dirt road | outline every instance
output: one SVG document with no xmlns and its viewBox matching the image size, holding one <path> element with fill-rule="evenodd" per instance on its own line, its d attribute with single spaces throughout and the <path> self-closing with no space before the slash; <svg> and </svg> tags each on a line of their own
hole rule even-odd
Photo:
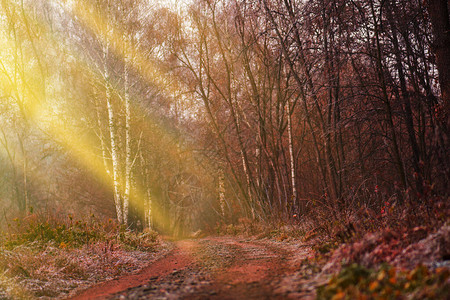
<svg viewBox="0 0 450 300">
<path fill-rule="evenodd" d="M 307 299 L 313 297 L 313 292 L 309 283 L 301 285 L 299 273 L 310 250 L 302 245 L 290 245 L 267 240 L 253 240 L 240 238 L 222 237 L 210 237 L 196 240 L 185 240 L 175 242 L 174 249 L 166 256 L 154 262 L 136 274 L 129 275 L 94 286 L 78 294 L 73 299 L 277 299 L 298 298 Z"/>
</svg>

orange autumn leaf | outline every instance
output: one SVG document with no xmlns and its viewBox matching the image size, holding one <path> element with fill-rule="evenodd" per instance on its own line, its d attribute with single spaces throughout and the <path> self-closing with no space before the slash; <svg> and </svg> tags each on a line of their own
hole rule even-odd
<svg viewBox="0 0 450 300">
<path fill-rule="evenodd" d="M 371 282 L 369 286 L 369 290 L 373 292 L 374 291 L 379 287 L 379 283 L 378 281 L 374 281 L 372 282 Z"/>
<path fill-rule="evenodd" d="M 394 285 L 397 283 L 397 279 L 395 277 L 391 277 L 389 280 L 390 283 Z"/>
<path fill-rule="evenodd" d="M 346 293 L 342 291 L 340 292 L 339 292 L 332 297 L 332 300 L 340 300 L 344 299 L 346 294 L 344 294 Z"/>
</svg>

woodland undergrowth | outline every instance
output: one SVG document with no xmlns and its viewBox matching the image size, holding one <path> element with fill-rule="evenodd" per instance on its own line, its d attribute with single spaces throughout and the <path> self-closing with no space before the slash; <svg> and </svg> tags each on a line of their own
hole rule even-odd
<svg viewBox="0 0 450 300">
<path fill-rule="evenodd" d="M 302 263 L 313 268 L 317 275 L 329 278 L 325 284 L 317 287 L 317 299 L 448 299 L 450 287 L 450 225 L 449 221 L 450 209 L 448 197 L 433 195 L 430 187 L 429 193 L 418 197 L 410 192 L 387 197 L 374 192 L 369 199 L 354 198 L 345 200 L 334 208 L 314 207 L 302 215 L 293 214 L 284 222 L 265 222 L 242 218 L 233 224 L 218 224 L 215 231 L 219 234 L 252 236 L 258 238 L 268 238 L 280 241 L 306 244 L 312 248 L 312 254 Z"/>
<path fill-rule="evenodd" d="M 75 220 L 72 215 L 59 216 L 45 214 L 35 214 L 22 218 L 18 218 L 9 223 L 7 229 L 2 233 L 0 243 L 0 299 L 65 298 L 78 289 L 140 269 L 147 264 L 150 256 L 162 247 L 156 233 L 147 231 L 140 233 L 133 232 L 111 220 L 100 219 L 92 215 L 86 220 Z"/>
</svg>

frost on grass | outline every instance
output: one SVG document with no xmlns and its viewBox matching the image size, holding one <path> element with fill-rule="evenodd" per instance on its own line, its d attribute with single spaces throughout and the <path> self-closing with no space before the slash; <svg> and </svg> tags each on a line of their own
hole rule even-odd
<svg viewBox="0 0 450 300">
<path fill-rule="evenodd" d="M 45 246 L 35 244 L 21 245 L 11 250 L 0 249 L 0 299 L 35 298 L 63 298 L 91 285 L 101 281 L 107 280 L 127 273 L 139 270 L 167 251 L 167 246 L 163 244 L 158 246 L 158 252 L 146 252 L 138 250 L 129 250 L 119 245 L 106 242 L 98 242 L 74 249 L 62 248 L 50 244 Z"/>
<path fill-rule="evenodd" d="M 424 238 L 417 241 L 412 236 L 422 229 L 419 227 L 414 228 L 408 232 L 395 231 L 388 229 L 374 233 L 367 234 L 359 241 L 342 245 L 337 249 L 322 270 L 329 272 L 339 272 L 342 265 L 347 265 L 351 263 L 356 263 L 366 267 L 374 267 L 384 263 L 388 263 L 400 267 L 411 269 L 415 268 L 419 264 L 423 264 L 433 268 L 432 264 L 446 264 L 450 255 L 449 251 L 450 247 L 450 226 L 444 225 L 440 229 Z"/>
</svg>

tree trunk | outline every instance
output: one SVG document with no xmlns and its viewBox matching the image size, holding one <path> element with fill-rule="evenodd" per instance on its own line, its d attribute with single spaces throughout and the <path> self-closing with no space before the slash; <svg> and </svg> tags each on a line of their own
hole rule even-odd
<svg viewBox="0 0 450 300">
<path fill-rule="evenodd" d="M 293 212 L 297 213 L 298 206 L 297 199 L 296 178 L 296 173 L 294 157 L 293 142 L 292 129 L 291 110 L 290 101 L 288 98 L 287 103 L 287 109 L 288 131 L 288 141 L 289 145 L 290 165 L 290 170 L 292 189 L 292 194 Z"/>
<path fill-rule="evenodd" d="M 115 117 L 114 111 L 112 103 L 112 88 L 110 82 L 110 78 L 108 62 L 109 52 L 109 27 L 107 24 L 106 33 L 106 40 L 105 44 L 103 48 L 103 54 L 105 89 L 105 93 L 108 115 L 108 121 L 110 137 L 111 153 L 113 178 L 114 200 L 116 209 L 117 219 L 120 224 L 123 224 L 122 201 L 121 202 L 120 188 L 119 177 L 120 179 L 119 161 L 117 143 Z"/>
<path fill-rule="evenodd" d="M 396 62 L 396 66 L 399 78 L 402 97 L 403 99 L 406 120 L 406 124 L 410 143 L 413 155 L 413 168 L 417 175 L 416 187 L 419 192 L 422 192 L 422 177 L 420 167 L 419 168 L 420 154 L 419 147 L 417 141 L 414 127 L 414 123 L 409 93 L 407 89 L 406 78 L 403 67 L 396 27 L 395 20 L 392 13 L 392 8 L 395 14 L 397 9 L 396 5 L 394 1 L 391 2 L 386 10 L 387 16 L 390 24 L 392 36 L 393 45 L 395 53 Z"/>
<path fill-rule="evenodd" d="M 23 137 L 18 134 L 17 135 L 22 155 L 23 165 L 23 178 L 22 176 L 23 182 L 23 202 L 21 206 L 20 206 L 23 210 L 26 216 L 29 212 L 29 207 L 28 186 L 28 175 L 27 173 L 28 169 L 28 165 L 27 158 L 23 141 Z"/>
<path fill-rule="evenodd" d="M 129 66 L 130 54 L 129 49 L 127 49 L 128 42 L 128 38 L 125 38 L 125 50 L 124 57 L 125 55 L 124 68 L 124 83 L 125 117 L 125 128 L 126 142 L 125 149 L 126 147 L 125 168 L 125 186 L 123 204 L 123 221 L 126 226 L 128 222 L 128 217 L 129 205 L 131 190 L 132 167 L 131 150 L 131 109 L 130 105 L 129 82 Z"/>
<path fill-rule="evenodd" d="M 442 98 L 444 103 L 445 115 L 448 116 L 450 109 L 450 26 L 449 15 L 448 0 L 428 0 L 428 12 L 433 28 L 434 40 L 433 47 L 439 74 L 439 79 Z M 446 126 L 448 126 L 449 119 L 447 116 Z"/>
<path fill-rule="evenodd" d="M 283 53 L 294 78 L 298 85 L 299 92 L 301 97 L 305 115 L 308 126 L 310 128 L 313 141 L 314 149 L 316 153 L 316 159 L 319 166 L 321 172 L 323 185 L 325 191 L 329 193 L 329 185 L 326 178 L 326 169 L 324 165 L 324 160 L 321 153 L 319 146 L 319 142 L 316 135 L 313 125 L 311 114 L 308 107 L 304 85 L 304 83 L 297 71 L 292 60 L 289 55 L 288 46 L 285 41 L 285 39 L 282 35 L 281 32 L 276 23 L 267 1 L 264 1 L 264 6 L 270 21 L 273 25 L 281 45 Z M 305 76 L 307 79 L 308 86 L 311 90 L 314 98 L 314 90 L 313 83 L 303 57 L 302 49 L 300 48 L 299 59 L 300 59 L 300 63 L 304 70 Z M 297 40 L 298 46 L 301 47 L 300 40 Z M 295 36 L 299 39 L 299 33 Z M 317 106 L 317 99 L 315 99 L 315 103 Z M 294 15 L 290 17 L 294 20 Z M 323 119 L 321 114 L 319 119 Z M 289 4 L 287 4 L 287 8 L 289 9 Z M 320 110 L 317 112 L 320 113 Z M 323 124 L 323 121 L 320 123 Z"/>
<path fill-rule="evenodd" d="M 109 165 L 107 159 L 107 151 L 106 147 L 105 138 L 103 134 L 103 124 L 101 120 L 101 110 L 100 105 L 98 100 L 96 100 L 95 103 L 96 107 L 97 123 L 99 129 L 99 133 L 98 136 L 100 140 L 100 143 L 102 155 L 102 159 L 106 174 L 110 177 L 111 177 L 111 173 Z"/>
<path fill-rule="evenodd" d="M 218 185 L 219 200 L 221 211 L 222 217 L 225 218 L 225 207 L 226 203 L 225 196 L 225 177 L 223 169 L 221 167 L 219 168 Z"/>
<path fill-rule="evenodd" d="M 150 185 L 149 175 L 147 162 L 145 160 L 142 151 L 138 150 L 140 155 L 141 167 L 143 170 L 144 180 L 144 184 L 146 187 L 146 198 L 144 201 L 144 211 L 145 225 L 146 223 L 148 229 L 152 231 L 153 225 L 152 204 L 152 197 L 151 193 L 152 191 Z"/>
<path fill-rule="evenodd" d="M 378 79 L 382 89 L 383 101 L 385 105 L 386 109 L 386 119 L 389 130 L 391 134 L 392 142 L 392 149 L 394 156 L 399 178 L 403 188 L 406 189 L 406 180 L 404 168 L 400 153 L 397 136 L 393 119 L 393 115 L 391 105 L 389 100 L 385 78 L 383 71 L 382 56 L 381 46 L 380 39 L 378 23 L 376 13 L 374 7 L 373 1 L 370 2 L 371 7 L 371 11 L 374 24 L 374 30 L 376 46 L 376 63 Z"/>
</svg>

